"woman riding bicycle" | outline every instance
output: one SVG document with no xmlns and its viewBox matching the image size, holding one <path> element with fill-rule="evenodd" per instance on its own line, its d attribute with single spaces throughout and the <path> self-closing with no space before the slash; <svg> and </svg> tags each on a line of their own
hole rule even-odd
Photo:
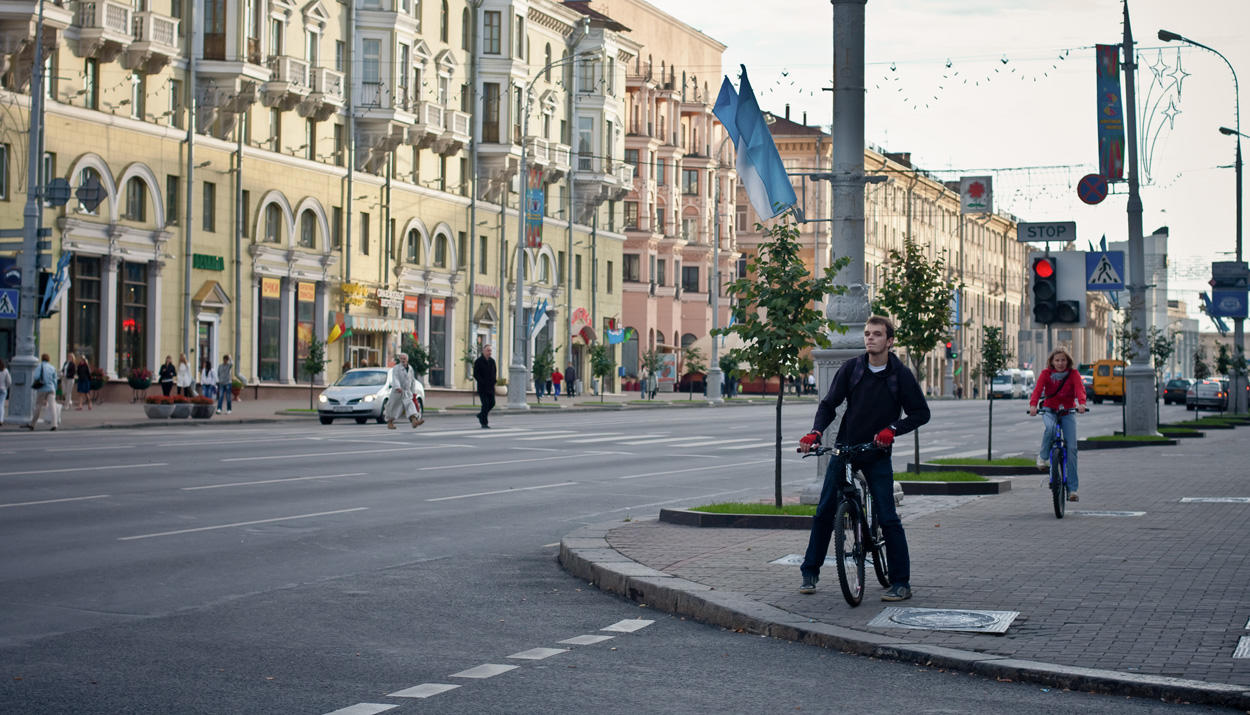
<svg viewBox="0 0 1250 715">
<path fill-rule="evenodd" d="M 1086 411 L 1086 395 L 1082 378 L 1076 370 L 1070 354 L 1062 347 L 1051 352 L 1047 360 L 1047 366 L 1039 377 L 1030 398 L 1029 415 L 1037 415 L 1039 400 L 1044 410 L 1045 429 L 1037 462 L 1038 469 L 1046 470 L 1050 462 L 1048 458 L 1057 425 L 1062 429 L 1067 448 L 1067 480 L 1069 484 L 1069 501 L 1078 501 L 1076 420 L 1072 410 L 1082 413 Z"/>
</svg>

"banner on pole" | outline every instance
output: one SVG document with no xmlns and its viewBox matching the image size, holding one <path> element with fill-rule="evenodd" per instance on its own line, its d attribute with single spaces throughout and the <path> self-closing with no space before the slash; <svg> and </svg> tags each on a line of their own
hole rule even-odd
<svg viewBox="0 0 1250 715">
<path fill-rule="evenodd" d="M 543 190 L 541 170 L 531 166 L 528 172 L 526 193 L 527 197 L 526 202 L 525 231 L 527 248 L 539 249 L 542 245 L 542 232 L 545 198 Z"/>
<path fill-rule="evenodd" d="M 1121 94 L 1119 55 L 1120 46 L 1116 45 L 1096 45 L 1097 75 L 1097 105 L 1099 174 L 1110 181 L 1123 179 L 1125 141 L 1123 108 Z"/>
</svg>

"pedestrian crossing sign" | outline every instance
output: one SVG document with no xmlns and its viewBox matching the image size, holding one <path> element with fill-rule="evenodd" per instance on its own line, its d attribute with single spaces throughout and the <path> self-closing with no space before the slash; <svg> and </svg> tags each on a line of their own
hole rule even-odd
<svg viewBox="0 0 1250 715">
<path fill-rule="evenodd" d="M 1087 291 L 1119 291 L 1125 289 L 1125 253 L 1121 251 L 1112 251 L 1096 252 L 1092 251 L 1085 254 L 1086 263 Z"/>
<path fill-rule="evenodd" d="M 0 289 L 0 319 L 16 319 L 18 316 L 19 292 L 17 289 Z"/>
</svg>

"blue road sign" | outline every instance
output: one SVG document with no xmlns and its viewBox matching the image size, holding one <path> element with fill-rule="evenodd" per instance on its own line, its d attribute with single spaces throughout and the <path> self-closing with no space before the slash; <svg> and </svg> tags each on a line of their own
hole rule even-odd
<svg viewBox="0 0 1250 715">
<path fill-rule="evenodd" d="M 19 306 L 19 289 L 0 289 L 0 319 L 17 319 Z"/>
<path fill-rule="evenodd" d="M 1247 318 L 1247 291 L 1243 289 L 1214 289 L 1212 293 L 1210 309 L 1212 317 Z"/>
<path fill-rule="evenodd" d="M 1089 252 L 1085 253 L 1086 291 L 1119 291 L 1125 289 L 1124 277 L 1125 273 L 1125 253 L 1121 251 L 1108 251 L 1104 252 Z"/>
</svg>

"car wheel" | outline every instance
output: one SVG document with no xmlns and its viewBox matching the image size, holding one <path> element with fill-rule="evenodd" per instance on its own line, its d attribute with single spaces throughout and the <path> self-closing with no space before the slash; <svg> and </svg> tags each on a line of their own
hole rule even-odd
<svg viewBox="0 0 1250 715">
<path fill-rule="evenodd" d="M 319 416 L 319 420 L 322 425 L 329 425 L 333 423 L 334 419 L 333 417 L 323 416 Z"/>
<path fill-rule="evenodd" d="M 368 417 L 356 417 L 355 422 L 362 425 L 366 423 L 368 419 Z"/>
<path fill-rule="evenodd" d="M 384 399 L 379 412 L 376 418 L 377 423 L 382 424 L 386 422 L 386 416 L 387 405 L 388 399 Z"/>
</svg>

